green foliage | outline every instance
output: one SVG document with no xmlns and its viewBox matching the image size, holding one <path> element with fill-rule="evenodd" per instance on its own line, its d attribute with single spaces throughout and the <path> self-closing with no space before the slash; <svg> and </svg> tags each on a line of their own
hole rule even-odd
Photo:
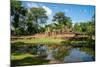
<svg viewBox="0 0 100 67">
<path fill-rule="evenodd" d="M 33 18 L 34 16 L 33 20 L 37 23 L 41 23 L 39 24 L 46 23 L 47 18 L 48 18 L 46 14 L 46 12 L 43 8 L 37 7 L 39 8 L 34 7 L 30 9 L 32 16 Z"/>
<path fill-rule="evenodd" d="M 11 21 L 11 24 L 13 29 L 10 29 L 14 32 L 11 34 L 18 35 L 22 35 L 26 32 L 24 31 L 25 29 L 25 18 L 27 11 L 26 9 L 21 6 L 21 1 L 11 0 L 11 17 L 13 17 Z M 23 32 L 23 33 L 22 34 L 22 32 Z"/>
<path fill-rule="evenodd" d="M 69 55 L 69 51 L 67 49 L 66 51 L 66 46 L 61 46 L 58 50 L 58 51 L 54 53 L 54 57 L 57 61 L 58 60 L 62 61 L 63 60 L 65 56 Z"/>
<path fill-rule="evenodd" d="M 21 1 L 11 0 L 11 18 L 12 16 L 11 24 L 12 26 L 11 27 L 12 35 L 26 35 L 35 34 L 41 32 L 41 28 L 40 30 L 42 24 L 45 24 L 47 19 L 48 19 L 48 16 L 46 15 L 46 11 L 42 8 L 37 7 L 39 8 L 32 7 L 34 8 L 28 9 L 24 8 L 21 4 Z M 43 29 L 42 32 L 44 32 Z"/>
<path fill-rule="evenodd" d="M 66 15 L 62 12 L 57 12 L 53 17 L 53 21 L 57 21 L 59 25 L 60 24 L 66 26 L 68 27 L 66 28 L 70 28 L 72 24 L 70 17 L 64 16 Z"/>
<path fill-rule="evenodd" d="M 94 35 L 95 35 L 95 14 L 90 21 L 91 22 L 83 22 L 77 23 L 73 26 L 75 27 L 73 27 L 72 26 L 72 21 L 70 17 L 66 16 L 63 12 L 58 12 L 54 14 L 56 15 L 54 15 L 52 20 L 56 22 L 57 23 L 48 24 L 46 25 L 48 17 L 46 13 L 46 10 L 44 8 L 40 7 L 33 7 L 29 9 L 26 8 L 22 6 L 22 2 L 20 1 L 15 0 L 11 0 L 11 29 L 12 35 L 30 35 L 38 33 L 49 32 L 47 33 L 51 35 L 52 32 L 61 33 L 59 34 L 63 33 L 70 32 L 72 31 L 72 27 L 73 28 L 73 31 L 76 32 L 82 32 L 86 33 L 91 36 Z"/>
<path fill-rule="evenodd" d="M 93 48 L 94 50 L 95 46 L 95 40 L 89 39 L 91 40 L 81 41 L 76 41 L 78 40 L 73 41 L 69 40 L 65 41 L 62 41 L 62 45 L 63 44 L 67 46 L 80 47 L 84 47 Z"/>
<path fill-rule="evenodd" d="M 82 32 L 88 34 L 90 36 L 95 35 L 95 27 L 93 23 L 94 22 L 84 22 L 80 23 L 76 23 L 74 26 L 74 31 L 77 32 Z"/>
</svg>

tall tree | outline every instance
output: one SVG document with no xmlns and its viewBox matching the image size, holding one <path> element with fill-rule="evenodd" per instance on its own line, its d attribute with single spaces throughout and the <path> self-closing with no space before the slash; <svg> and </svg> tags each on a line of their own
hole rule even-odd
<svg viewBox="0 0 100 67">
<path fill-rule="evenodd" d="M 26 22 L 27 26 L 27 34 L 33 34 L 38 33 L 38 27 L 39 27 L 37 23 L 33 21 L 34 18 L 31 13 L 28 12 L 27 19 L 27 24 Z"/>
<path fill-rule="evenodd" d="M 57 12 L 53 17 L 53 21 L 55 21 L 59 23 L 61 25 L 62 31 L 64 30 L 67 31 L 70 27 L 71 29 L 72 23 L 70 17 L 64 16 L 66 15 L 62 12 Z"/>
<path fill-rule="evenodd" d="M 33 18 L 34 22 L 35 22 L 39 24 L 45 24 L 47 19 L 48 19 L 48 15 L 47 17 L 46 13 L 45 9 L 44 9 L 40 7 L 34 7 L 30 9 L 32 16 L 33 17 L 35 18 Z"/>
<path fill-rule="evenodd" d="M 45 9 L 44 9 L 40 7 L 32 7 L 34 8 L 30 8 L 27 16 L 28 17 L 27 22 L 27 30 L 30 34 L 34 33 L 33 34 L 42 32 L 44 31 L 40 29 L 43 28 L 40 26 L 42 26 L 47 22 L 48 16 L 47 17 L 46 13 Z"/>
<path fill-rule="evenodd" d="M 22 30 L 22 29 L 25 29 L 25 23 L 24 22 L 25 22 L 25 19 L 26 17 L 25 16 L 26 16 L 27 10 L 24 7 L 21 6 L 21 1 L 17 1 L 17 0 L 11 0 L 11 18 L 13 19 L 11 20 L 11 24 L 13 28 L 14 33 L 16 35 L 21 33 L 20 29 Z M 12 30 L 12 29 L 11 29 Z M 23 31 L 24 31 L 24 30 Z M 24 32 L 23 32 L 24 33 Z"/>
</svg>

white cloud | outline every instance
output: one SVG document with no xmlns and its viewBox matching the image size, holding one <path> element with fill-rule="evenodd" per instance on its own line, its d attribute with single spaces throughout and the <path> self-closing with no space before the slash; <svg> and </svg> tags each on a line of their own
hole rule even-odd
<svg viewBox="0 0 100 67">
<path fill-rule="evenodd" d="M 43 4 L 31 3 L 27 3 L 27 7 L 31 8 L 34 7 L 41 7 L 45 9 L 46 11 L 46 13 L 48 16 L 52 14 L 52 10 L 48 7 L 43 5 Z"/>
<path fill-rule="evenodd" d="M 45 9 L 47 13 L 46 13 L 48 16 L 52 14 L 52 10 L 46 6 L 43 6 L 41 7 Z"/>
<path fill-rule="evenodd" d="M 27 3 L 27 6 L 30 8 L 34 7 L 38 7 L 39 6 L 35 3 Z"/>
</svg>

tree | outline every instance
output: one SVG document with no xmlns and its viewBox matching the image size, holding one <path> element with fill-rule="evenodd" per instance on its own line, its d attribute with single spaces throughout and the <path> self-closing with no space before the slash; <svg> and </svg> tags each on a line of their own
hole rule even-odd
<svg viewBox="0 0 100 67">
<path fill-rule="evenodd" d="M 75 23 L 73 29 L 74 32 L 82 32 L 82 29 L 79 23 Z"/>
<path fill-rule="evenodd" d="M 12 24 L 13 31 L 17 31 L 19 19 L 19 15 L 18 11 L 20 6 L 21 6 L 21 2 L 19 2 L 15 0 L 11 0 L 11 18 L 13 18 L 11 21 L 11 26 Z M 16 34 L 16 32 L 13 33 Z M 11 28 L 11 30 L 12 30 L 12 29 Z"/>
<path fill-rule="evenodd" d="M 27 29 L 28 33 L 33 34 L 40 33 L 44 31 L 40 28 L 43 28 L 41 26 L 46 23 L 46 21 L 48 18 L 47 14 L 46 16 L 46 11 L 42 8 L 38 7 L 34 7 L 30 9 L 29 8 L 30 12 L 28 12 L 27 18 L 28 16 L 27 23 Z"/>
<path fill-rule="evenodd" d="M 95 27 L 93 23 L 94 22 L 88 22 L 87 27 L 87 33 L 90 37 L 91 39 L 93 35 L 94 37 L 95 35 Z"/>
<path fill-rule="evenodd" d="M 23 7 L 22 8 L 22 4 L 21 1 L 13 0 L 11 0 L 11 32 L 13 32 L 12 35 L 14 34 L 15 35 L 21 35 L 34 34 L 39 33 L 44 31 L 40 29 L 42 28 L 41 27 L 45 24 L 47 19 L 48 19 L 48 15 L 47 17 L 46 13 L 45 9 L 44 9 L 40 7 L 34 7 L 29 9 Z M 29 10 L 31 11 L 29 12 L 28 10 Z"/>
<path fill-rule="evenodd" d="M 94 37 L 95 33 L 95 28 L 93 22 L 89 21 L 88 22 L 84 22 L 76 23 L 74 26 L 74 32 L 80 32 L 85 33 L 90 36 L 90 38 L 91 40 L 93 35 Z"/>
<path fill-rule="evenodd" d="M 92 17 L 92 20 L 91 21 L 95 27 L 95 13 Z"/>
<path fill-rule="evenodd" d="M 61 25 L 61 27 L 62 31 L 66 31 L 71 28 L 72 25 L 70 17 L 64 16 L 66 15 L 62 12 L 57 12 L 53 17 L 53 21 L 59 22 L 57 23 Z"/>
<path fill-rule="evenodd" d="M 47 17 L 46 13 L 45 9 L 44 9 L 40 7 L 34 7 L 30 9 L 33 19 L 33 21 L 40 25 L 41 24 L 45 24 L 47 19 L 48 19 L 48 15 Z"/>
<path fill-rule="evenodd" d="M 19 34 L 19 30 L 21 35 L 21 31 L 20 31 L 20 28 L 22 30 L 22 29 L 25 29 L 25 23 L 24 22 L 25 22 L 25 18 L 27 18 L 25 17 L 27 12 L 27 10 L 24 7 L 21 6 L 21 1 L 11 0 L 11 18 L 13 19 L 11 20 L 11 26 L 12 26 L 14 33 L 13 33 L 14 35 L 18 35 Z M 22 33 L 24 33 L 23 31 Z M 11 30 L 12 30 L 12 29 Z M 24 30 L 23 30 L 24 31 Z"/>
</svg>

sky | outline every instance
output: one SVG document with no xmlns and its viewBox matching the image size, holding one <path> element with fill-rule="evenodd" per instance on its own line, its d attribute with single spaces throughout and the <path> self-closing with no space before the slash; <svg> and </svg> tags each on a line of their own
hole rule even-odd
<svg viewBox="0 0 100 67">
<path fill-rule="evenodd" d="M 38 2 L 26 1 L 22 1 L 22 6 L 26 8 L 39 7 L 41 7 L 45 9 L 46 11 L 46 13 L 49 18 L 47 22 L 48 22 L 48 24 L 52 23 L 52 19 L 56 12 L 64 12 L 66 16 L 70 17 L 72 21 L 72 23 L 77 23 L 86 21 L 90 21 L 91 20 L 93 15 L 94 15 L 95 11 L 95 6 L 86 5 L 82 5 L 68 4 L 64 4 L 50 3 Z"/>
</svg>

